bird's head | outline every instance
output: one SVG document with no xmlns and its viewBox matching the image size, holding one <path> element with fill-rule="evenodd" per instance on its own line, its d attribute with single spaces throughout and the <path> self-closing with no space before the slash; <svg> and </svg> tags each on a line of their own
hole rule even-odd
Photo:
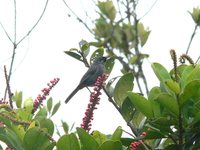
<svg viewBox="0 0 200 150">
<path fill-rule="evenodd" d="M 104 64 L 106 62 L 107 58 L 108 57 L 106 57 L 100 56 L 102 57 L 98 57 L 92 62 L 95 63 L 100 63 Z"/>
</svg>

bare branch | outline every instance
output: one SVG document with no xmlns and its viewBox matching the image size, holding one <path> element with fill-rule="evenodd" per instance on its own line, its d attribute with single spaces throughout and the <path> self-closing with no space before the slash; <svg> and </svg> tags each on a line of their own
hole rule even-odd
<svg viewBox="0 0 200 150">
<path fill-rule="evenodd" d="M 13 108 L 12 99 L 11 100 L 12 96 L 12 95 L 9 83 L 8 78 L 6 67 L 5 65 L 4 67 L 4 71 L 6 83 L 6 88 L 8 89 L 9 103 L 10 107 Z M 5 100 L 6 95 L 4 98 Z"/>
<path fill-rule="evenodd" d="M 20 44 L 26 37 L 30 35 L 30 34 L 38 24 L 41 20 L 44 15 L 45 11 L 46 11 L 49 0 L 46 0 L 46 1 L 43 11 L 38 19 L 31 29 L 28 31 L 26 35 L 23 35 L 25 36 L 20 39 L 22 40 L 18 40 L 20 41 L 16 43 L 16 45 Z"/>
<path fill-rule="evenodd" d="M 146 16 L 153 8 L 157 2 L 159 0 L 155 0 L 153 4 L 151 6 L 147 11 L 148 12 L 144 13 L 145 14 L 141 17 L 140 17 L 139 21 L 140 20 Z"/>
<path fill-rule="evenodd" d="M 10 41 L 12 43 L 14 43 L 6 30 L 1 22 L 0 23 L 0 24 L 7 37 Z"/>
<path fill-rule="evenodd" d="M 79 17 L 78 16 L 68 5 L 65 0 L 63 0 L 63 1 L 65 5 L 71 12 L 76 18 L 77 20 L 85 26 L 88 31 L 94 35 L 94 34 L 87 24 Z"/>
<path fill-rule="evenodd" d="M 12 44 L 16 44 L 16 40 L 17 30 L 16 21 L 17 23 L 16 19 L 17 21 L 17 16 L 16 18 L 17 14 L 16 4 L 16 0 L 14 0 L 14 43 Z"/>
</svg>

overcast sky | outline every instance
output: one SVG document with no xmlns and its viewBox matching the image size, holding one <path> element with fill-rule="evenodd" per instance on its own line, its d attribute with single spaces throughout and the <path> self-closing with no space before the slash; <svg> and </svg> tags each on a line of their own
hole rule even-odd
<svg viewBox="0 0 200 150">
<path fill-rule="evenodd" d="M 78 48 L 78 42 L 82 39 L 93 41 L 92 37 L 86 29 L 72 15 L 68 18 L 69 11 L 61 0 L 50 0 L 45 13 L 41 21 L 28 38 L 23 41 L 16 50 L 16 56 L 13 73 L 11 79 L 11 88 L 13 92 L 22 90 L 24 95 L 24 99 L 31 97 L 34 99 L 43 87 L 46 87 L 46 83 L 55 77 L 59 77 L 61 80 L 52 91 L 50 95 L 54 98 L 55 103 L 60 100 L 62 104 L 61 108 L 54 118 L 60 126 L 60 119 L 68 122 L 71 126 L 75 121 L 75 126 L 79 126 L 82 120 L 89 98 L 89 94 L 86 88 L 81 91 L 65 106 L 64 101 L 68 95 L 77 85 L 81 77 L 86 70 L 83 64 L 64 54 L 63 52 L 72 48 Z M 149 61 L 145 61 L 145 72 L 148 73 L 147 79 L 150 87 L 158 85 L 158 83 L 150 68 L 150 62 L 158 62 L 165 65 L 169 70 L 172 66 L 169 50 L 173 48 L 180 54 L 185 53 L 189 40 L 194 28 L 194 23 L 187 11 L 191 11 L 193 7 L 200 6 L 199 0 L 166 0 L 168 1 L 158 0 L 150 12 L 142 20 L 145 26 L 149 28 L 152 32 L 147 43 L 141 51 L 150 55 Z M 21 39 L 37 20 L 43 10 L 46 0 L 17 0 L 17 41 Z M 105 97 L 104 97 L 95 113 L 92 129 L 96 129 L 106 133 L 112 133 L 116 127 L 120 125 L 126 128 L 126 124 L 118 113 Z M 5 64 L 9 69 L 12 53 L 12 44 L 6 36 L 1 27 L 0 28 L 0 97 L 3 97 L 5 86 L 3 67 Z M 13 39 L 14 33 L 13 1 L 0 0 L 0 21 L 3 25 L 11 38 Z M 78 15 L 83 16 L 83 8 L 89 12 L 92 17 L 96 15 L 91 1 L 72 0 L 67 2 L 70 6 Z M 195 61 L 200 54 L 199 46 L 200 36 L 199 29 L 190 48 L 189 54 Z M 141 2 L 138 12 L 141 16 L 149 9 L 154 2 L 153 0 Z M 121 74 L 111 74 L 112 78 Z M 119 69 L 118 65 L 115 69 Z"/>
</svg>

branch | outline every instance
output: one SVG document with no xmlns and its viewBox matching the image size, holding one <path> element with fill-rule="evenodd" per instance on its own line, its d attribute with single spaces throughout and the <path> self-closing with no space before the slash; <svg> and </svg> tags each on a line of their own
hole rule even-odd
<svg viewBox="0 0 200 150">
<path fill-rule="evenodd" d="M 10 41 L 12 43 L 14 43 L 6 30 L 1 22 L 0 23 L 0 24 L 3 30 L 7 37 Z"/>
<path fill-rule="evenodd" d="M 196 33 L 197 27 L 198 29 L 198 24 L 196 24 L 193 32 L 190 39 L 186 52 L 186 54 L 188 54 L 191 44 Z"/>
<path fill-rule="evenodd" d="M 147 11 L 148 12 L 144 13 L 145 14 L 141 17 L 140 17 L 139 21 L 140 20 L 146 16 L 153 8 L 157 2 L 159 0 L 155 0 L 153 4 L 151 6 Z"/>
<path fill-rule="evenodd" d="M 63 0 L 63 2 L 65 5 L 76 18 L 77 20 L 85 26 L 90 33 L 94 34 L 87 24 L 79 17 L 78 16 L 68 5 L 65 0 Z"/>
<path fill-rule="evenodd" d="M 36 22 L 29 31 L 28 31 L 26 35 L 23 35 L 25 36 L 20 39 L 22 40 L 20 40 L 15 44 L 17 45 L 21 43 L 25 38 L 31 34 L 31 33 L 41 20 L 42 19 L 47 8 L 47 7 L 49 0 L 46 0 L 46 2 L 43 10 L 42 13 Z"/>
<path fill-rule="evenodd" d="M 6 67 L 5 65 L 4 67 L 4 71 L 6 82 L 6 89 L 8 89 L 9 103 L 11 108 L 13 108 L 12 97 L 12 95 L 9 83 L 8 78 Z M 4 98 L 5 100 L 5 97 Z"/>
</svg>

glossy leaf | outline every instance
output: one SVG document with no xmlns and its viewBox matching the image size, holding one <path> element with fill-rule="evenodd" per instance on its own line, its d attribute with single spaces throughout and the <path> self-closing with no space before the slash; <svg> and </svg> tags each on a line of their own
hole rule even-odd
<svg viewBox="0 0 200 150">
<path fill-rule="evenodd" d="M 51 143 L 48 138 L 45 134 L 43 130 L 41 133 L 41 129 L 37 128 L 39 127 L 34 127 L 30 129 L 26 132 L 26 133 L 24 137 L 23 143 L 24 147 L 25 150 L 43 150 L 47 148 Z"/>
<path fill-rule="evenodd" d="M 117 127 L 117 128 L 112 135 L 111 140 L 115 141 L 119 141 L 122 135 L 122 127 L 118 126 L 120 127 Z"/>
<path fill-rule="evenodd" d="M 157 97 L 156 101 L 157 101 L 164 107 L 168 110 L 169 110 L 169 112 L 173 113 L 178 116 L 179 114 L 179 108 L 177 100 L 175 99 L 170 95 L 166 93 L 162 93 Z"/>
<path fill-rule="evenodd" d="M 145 119 L 145 115 L 140 111 L 139 110 L 135 110 L 134 113 L 133 120 L 132 118 L 131 122 L 134 126 L 135 127 L 139 129 L 143 128 L 144 124 L 144 121 L 143 120 Z"/>
<path fill-rule="evenodd" d="M 21 108 L 22 100 L 22 92 L 21 91 L 19 92 L 15 92 L 14 99 L 15 99 L 17 108 Z"/>
<path fill-rule="evenodd" d="M 43 118 L 39 120 L 40 124 L 40 128 L 44 128 L 48 130 L 46 131 L 51 135 L 53 135 L 54 131 L 54 125 L 52 121 L 49 119 Z"/>
<path fill-rule="evenodd" d="M 80 54 L 70 51 L 65 51 L 64 53 L 80 61 L 83 61 L 81 60 L 82 56 Z"/>
<path fill-rule="evenodd" d="M 46 118 L 48 114 L 46 108 L 40 108 L 36 115 L 35 114 L 35 119 L 38 118 Z"/>
<path fill-rule="evenodd" d="M 78 140 L 75 134 L 74 133 L 70 133 L 72 134 L 64 135 L 61 137 L 60 138 L 57 143 L 56 145 L 57 149 L 58 150 L 80 150 L 80 148 Z"/>
<path fill-rule="evenodd" d="M 148 94 L 148 99 L 150 100 L 154 100 L 158 97 L 161 92 L 161 89 L 158 87 L 153 87 Z"/>
<path fill-rule="evenodd" d="M 97 141 L 93 138 L 95 137 L 93 137 L 89 134 L 83 129 L 81 128 L 77 128 L 77 132 L 81 143 L 82 145 L 82 150 L 97 150 L 98 146 L 98 145 Z"/>
<path fill-rule="evenodd" d="M 10 129 L 2 127 L 0 127 L 0 141 L 2 141 L 9 145 L 16 150 L 24 150 L 24 148 L 22 146 L 21 140 L 19 138 L 15 133 L 15 132 Z"/>
<path fill-rule="evenodd" d="M 170 79 L 171 80 L 166 80 L 165 83 L 170 90 L 172 90 L 175 94 L 179 94 L 180 92 L 180 87 L 178 83 Z"/>
<path fill-rule="evenodd" d="M 133 87 L 133 83 L 134 77 L 132 73 L 128 73 L 124 75 L 119 79 L 119 80 L 116 85 L 114 91 L 114 99 L 117 104 L 121 107 L 124 101 L 127 96 L 127 91 L 132 91 Z"/>
<path fill-rule="evenodd" d="M 130 100 L 128 96 L 124 101 L 122 105 L 122 113 L 123 117 L 127 122 L 131 121 L 135 112 L 135 108 L 133 104 Z"/>
<path fill-rule="evenodd" d="M 116 10 L 112 1 L 110 0 L 106 1 L 98 1 L 98 5 L 97 5 L 99 9 L 100 9 L 102 13 L 112 21 L 115 19 L 116 15 Z"/>
<path fill-rule="evenodd" d="M 100 49 L 95 50 L 92 54 L 90 58 L 90 65 L 94 60 L 95 59 L 99 57 L 103 56 L 104 52 L 104 49 L 102 48 L 98 48 Z"/>
<path fill-rule="evenodd" d="M 79 46 L 84 56 L 84 57 L 88 57 L 87 56 L 89 53 L 90 48 L 90 44 L 86 41 L 85 40 L 81 40 L 79 43 Z"/>
<path fill-rule="evenodd" d="M 128 92 L 128 95 L 131 101 L 136 108 L 146 116 L 149 117 L 153 117 L 153 112 L 152 107 L 150 101 L 149 101 L 144 97 L 136 93 Z"/>
<path fill-rule="evenodd" d="M 190 72 L 188 72 L 189 74 L 186 79 L 186 84 L 190 82 L 191 81 L 196 80 L 200 80 L 200 63 L 196 65 L 194 69 Z"/>
<path fill-rule="evenodd" d="M 51 96 L 47 101 L 47 109 L 50 114 L 52 108 L 53 102 L 53 100 Z"/>
<path fill-rule="evenodd" d="M 69 127 L 67 123 L 63 121 L 60 122 L 62 122 L 62 126 L 65 133 L 66 134 L 70 133 L 69 132 Z"/>
<path fill-rule="evenodd" d="M 24 104 L 24 108 L 25 108 L 27 112 L 31 113 L 33 109 L 33 102 L 32 98 L 29 98 L 25 100 Z"/>
<path fill-rule="evenodd" d="M 141 23 L 136 24 L 139 26 L 137 26 L 138 30 L 141 44 L 141 46 L 144 46 L 149 36 L 150 32 L 148 28 L 146 29 L 145 29 L 143 24 Z"/>
<path fill-rule="evenodd" d="M 183 91 L 180 96 L 180 101 L 179 101 L 181 105 L 188 100 L 192 99 L 190 98 L 195 99 L 199 99 L 200 97 L 200 80 L 194 80 L 190 82 L 185 86 L 185 87 Z"/>
<path fill-rule="evenodd" d="M 167 80 L 171 79 L 170 74 L 168 72 L 161 64 L 157 63 L 154 63 L 151 65 L 153 70 L 157 77 L 161 82 L 163 82 Z"/>
<path fill-rule="evenodd" d="M 94 137 L 94 138 L 98 143 L 100 145 L 106 141 L 107 140 L 107 136 L 104 134 L 96 130 L 92 132 L 92 137 Z"/>
<path fill-rule="evenodd" d="M 110 74 L 114 66 L 115 62 L 115 57 L 110 57 L 112 58 L 108 58 L 105 64 L 106 72 L 106 73 Z"/>
<path fill-rule="evenodd" d="M 122 147 L 122 145 L 120 141 L 114 141 L 110 140 L 105 142 L 97 149 L 100 150 L 123 150 Z"/>
<path fill-rule="evenodd" d="M 59 100 L 58 104 L 57 102 L 53 108 L 53 110 L 51 116 L 53 116 L 58 110 L 61 104 Z"/>
</svg>

